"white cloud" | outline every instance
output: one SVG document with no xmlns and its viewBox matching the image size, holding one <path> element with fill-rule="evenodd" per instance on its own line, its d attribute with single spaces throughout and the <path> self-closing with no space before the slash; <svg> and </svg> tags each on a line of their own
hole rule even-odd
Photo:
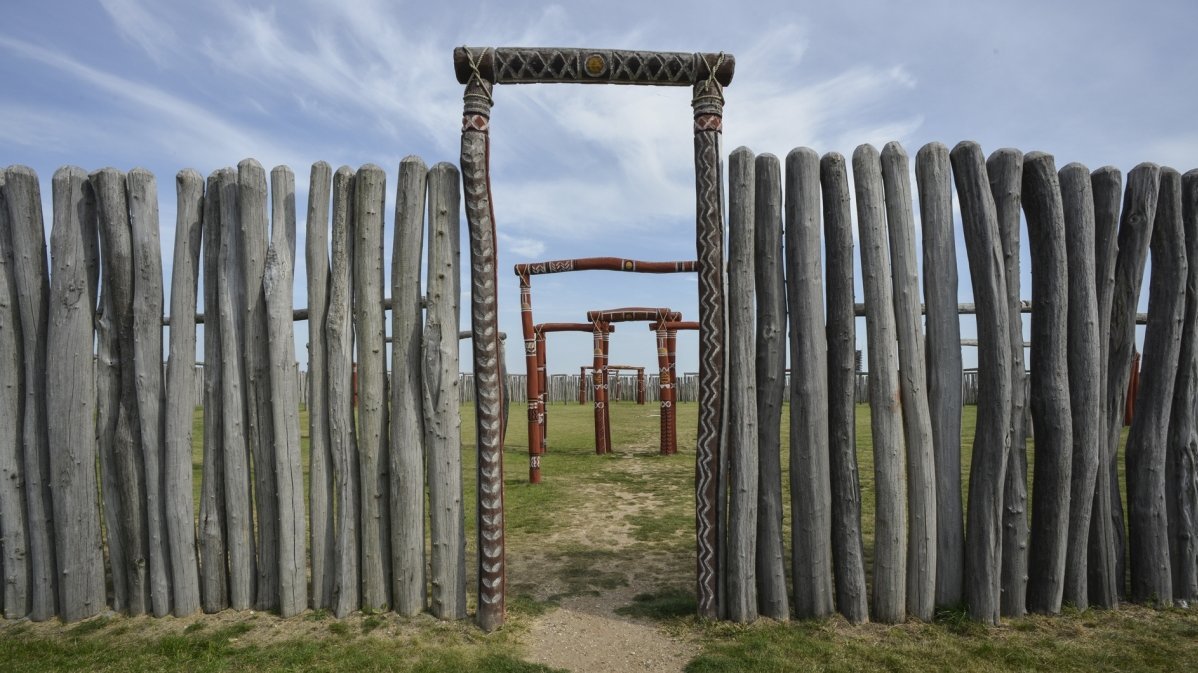
<svg viewBox="0 0 1198 673">
<path fill-rule="evenodd" d="M 171 23 L 155 13 L 159 6 L 146 4 L 135 0 L 100 0 L 101 6 L 113 21 L 122 37 L 144 50 L 153 60 L 161 65 L 167 62 L 169 52 L 174 51 L 181 43 Z"/>
</svg>

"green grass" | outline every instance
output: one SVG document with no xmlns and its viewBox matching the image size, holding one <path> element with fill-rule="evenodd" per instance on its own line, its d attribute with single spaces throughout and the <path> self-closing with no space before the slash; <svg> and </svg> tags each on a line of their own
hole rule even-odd
<svg viewBox="0 0 1198 673">
<path fill-rule="evenodd" d="M 657 456 L 657 407 L 618 403 L 612 406 L 613 455 L 594 456 L 591 406 L 557 404 L 549 406 L 549 453 L 543 457 L 543 484 L 527 484 L 526 428 L 519 405 L 514 406 L 504 454 L 506 525 L 509 564 L 508 627 L 496 634 L 484 635 L 469 622 L 441 623 L 426 615 L 407 620 L 391 614 L 356 615 L 340 621 L 319 610 L 286 621 L 271 615 L 230 613 L 179 620 L 106 616 L 73 625 L 0 622 L 0 670 L 8 672 L 69 670 L 140 671 L 328 670 L 333 671 L 550 671 L 525 661 L 522 639 L 532 621 L 569 599 L 642 586 L 647 575 L 652 586 L 616 610 L 622 617 L 655 622 L 698 647 L 687 671 L 1023 671 L 1155 671 L 1192 670 L 1198 663 L 1198 611 L 1130 608 L 1008 620 L 999 628 L 984 628 L 969 620 L 962 610 L 943 610 L 931 624 L 850 626 L 841 619 L 789 623 L 761 622 L 748 626 L 705 622 L 694 617 L 694 451 L 697 405 L 678 406 L 679 456 Z M 869 554 L 874 538 L 874 482 L 868 406 L 857 407 L 856 427 L 864 541 Z M 474 559 L 474 408 L 462 407 L 464 503 L 469 559 Z M 975 408 L 963 412 L 962 471 L 968 477 Z M 197 412 L 193 439 L 196 492 L 200 487 L 202 414 Z M 623 531 L 618 539 L 585 533 L 591 520 L 603 520 Z M 303 469 L 308 478 L 306 411 L 301 417 Z M 787 489 L 790 464 L 783 451 L 783 487 Z M 785 530 L 790 528 L 789 497 L 784 496 Z M 788 437 L 785 413 L 781 437 Z"/>
</svg>

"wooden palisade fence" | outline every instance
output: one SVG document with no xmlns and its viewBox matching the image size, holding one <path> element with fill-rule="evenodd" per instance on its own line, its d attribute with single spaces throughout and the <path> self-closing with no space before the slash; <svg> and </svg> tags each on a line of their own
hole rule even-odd
<svg viewBox="0 0 1198 673">
<path fill-rule="evenodd" d="M 1070 164 L 1058 170 L 1051 155 L 1000 150 L 987 159 L 975 143 L 926 146 L 915 155 L 925 303 L 920 302 L 911 170 L 902 146 L 859 147 L 852 158 L 853 195 L 845 157 L 797 148 L 784 160 L 738 148 L 729 161 L 728 448 L 719 461 L 717 556 L 721 561 L 715 617 L 738 620 L 822 617 L 838 611 L 852 622 L 922 620 L 963 600 L 974 619 L 995 624 L 1001 616 L 1132 601 L 1164 605 L 1198 600 L 1198 177 L 1143 163 L 1128 174 Z M 156 181 L 145 171 L 62 169 L 54 175 L 48 254 L 37 175 L 22 166 L 0 172 L 0 608 L 6 618 L 79 620 L 108 609 L 155 616 L 266 608 L 288 617 L 311 607 L 341 616 L 362 608 L 463 619 L 468 605 L 459 405 L 474 396 L 473 377 L 459 374 L 460 178 L 456 167 L 406 158 L 399 167 L 390 284 L 384 276 L 383 221 L 387 178 L 380 167 L 311 167 L 305 255 L 310 342 L 306 377 L 297 375 L 292 300 L 297 254 L 295 177 L 286 166 L 267 172 L 253 159 L 203 178 L 191 170 L 179 173 L 167 367 L 162 369 L 164 298 Z M 976 383 L 962 386 L 952 196 L 955 182 L 978 324 Z M 864 546 L 853 405 L 865 395 L 871 406 L 877 521 L 872 559 Z M 1144 270 L 1152 256 L 1142 375 L 1127 447 L 1127 501 L 1122 500 L 1116 464 Z M 1023 211 L 1031 253 L 1031 373 L 1026 396 L 1017 260 Z M 852 215 L 859 231 L 870 376 L 856 374 Z M 961 395 L 976 395 L 978 411 L 968 489 L 961 500 Z M 490 607 L 479 619 L 490 629 L 502 622 L 503 570 L 485 555 L 479 558 Z M 514 375 L 502 389 L 576 401 L 580 379 L 547 377 L 534 386 Z M 197 396 L 204 407 L 203 461 L 198 508 L 192 497 L 191 438 Z M 303 491 L 298 410 L 303 398 L 309 411 L 311 485 Z M 782 450 L 790 456 L 791 559 L 784 559 Z M 195 368 L 196 323 L 205 318 L 203 370 Z M 483 517 L 502 516 L 502 481 Z M 1024 406 L 1030 410 L 1034 455 L 1026 455 Z M 685 374 L 676 383 L 680 400 L 695 399 Z M 790 414 L 790 438 L 777 435 L 782 413 Z M 357 423 L 351 390 L 358 353 Z M 390 309 L 391 363 L 383 320 Z"/>
<path fill-rule="evenodd" d="M 383 220 L 386 176 L 378 166 L 333 171 L 321 161 L 312 166 L 306 227 L 310 345 L 305 377 L 297 375 L 292 300 L 297 238 L 294 174 L 281 165 L 268 174 L 252 159 L 204 178 L 191 170 L 179 172 L 168 357 L 163 364 L 163 282 L 156 181 L 147 171 L 60 169 L 54 177 L 48 260 L 37 178 L 27 167 L 0 171 L 0 564 L 0 609 L 7 618 L 79 620 L 111 608 L 129 614 L 179 615 L 255 608 L 291 616 L 311 607 L 343 615 L 362 607 L 458 619 L 466 616 L 465 536 L 458 409 L 459 173 L 450 163 L 431 168 L 412 156 L 400 163 L 390 288 L 384 280 Z M 192 426 L 197 403 L 204 407 L 203 462 L 197 520 L 192 481 Z M 306 494 L 301 467 L 299 413 L 302 398 L 310 411 L 311 481 Z M 392 362 L 385 363 L 383 311 L 392 309 Z M 197 321 L 204 321 L 204 368 L 195 366 Z M 355 350 L 359 361 L 357 424 L 350 394 Z M 426 204 L 429 257 L 422 266 Z M 203 314 L 195 313 L 201 269 Z M 432 556 L 425 554 L 426 520 Z M 421 267 L 429 269 L 423 293 Z"/>
</svg>

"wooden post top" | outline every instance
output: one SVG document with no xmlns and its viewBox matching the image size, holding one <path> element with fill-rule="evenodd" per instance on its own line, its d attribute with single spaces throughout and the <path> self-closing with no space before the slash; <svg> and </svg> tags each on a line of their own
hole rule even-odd
<svg viewBox="0 0 1198 673">
<path fill-rule="evenodd" d="M 730 54 L 570 48 L 536 47 L 463 47 L 454 48 L 453 57 L 455 73 L 460 84 L 468 84 L 474 75 L 493 84 L 536 83 L 582 83 L 669 86 L 693 86 L 711 78 L 726 88 L 731 83 L 735 68 L 735 58 Z"/>
</svg>

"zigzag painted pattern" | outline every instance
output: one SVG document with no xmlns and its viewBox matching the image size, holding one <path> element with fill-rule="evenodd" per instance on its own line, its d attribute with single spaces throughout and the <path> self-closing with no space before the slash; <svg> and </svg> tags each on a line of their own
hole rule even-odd
<svg viewBox="0 0 1198 673">
<path fill-rule="evenodd" d="M 718 485 L 724 378 L 723 355 L 724 336 L 723 228 L 719 159 L 719 134 L 713 130 L 695 133 L 695 151 L 697 210 L 696 231 L 698 260 L 700 337 L 699 350 L 699 425 L 696 449 L 696 486 L 697 588 L 699 615 L 710 618 L 718 618 L 717 589 L 719 576 L 717 502 L 720 495 Z"/>
<path fill-rule="evenodd" d="M 495 244 L 489 187 L 488 149 L 489 139 L 485 132 L 468 130 L 462 134 L 461 161 L 465 199 L 470 238 L 472 292 L 471 301 L 478 440 L 478 542 L 480 567 L 478 619 L 483 628 L 494 629 L 503 623 L 505 598 L 505 552 L 503 510 L 502 431 L 502 402 L 498 345 Z"/>
</svg>

